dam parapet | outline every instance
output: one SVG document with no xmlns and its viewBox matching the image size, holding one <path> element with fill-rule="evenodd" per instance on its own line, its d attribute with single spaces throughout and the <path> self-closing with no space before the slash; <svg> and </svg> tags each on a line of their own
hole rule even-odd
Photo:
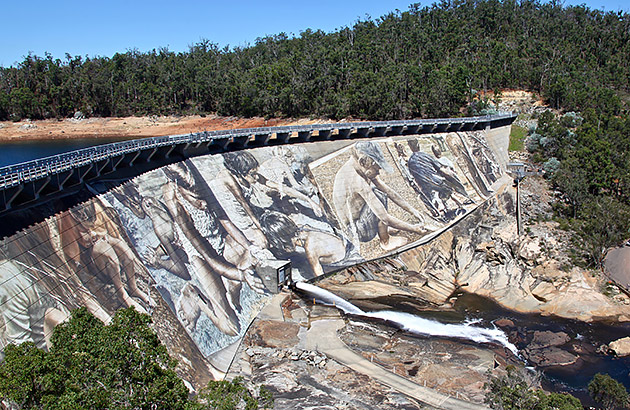
<svg viewBox="0 0 630 410">
<path fill-rule="evenodd" d="M 292 131 L 288 139 L 305 139 L 309 144 L 272 144 L 264 132 L 248 132 L 246 143 L 270 145 L 185 158 L 130 178 L 84 178 L 83 182 L 94 194 L 69 207 L 61 207 L 49 217 L 0 241 L 0 345 L 32 341 L 44 348 L 55 324 L 64 320 L 71 310 L 83 305 L 106 322 L 118 308 L 132 306 L 151 315 L 159 337 L 180 364 L 178 370 L 192 386 L 202 386 L 210 379 L 220 378 L 227 372 L 225 355 L 233 352 L 253 319 L 272 296 L 282 278 L 271 276 L 290 261 L 292 280 L 307 280 L 409 247 L 434 232 L 447 228 L 493 195 L 493 186 L 504 174 L 509 122 L 501 126 L 467 130 L 447 131 L 453 124 L 444 121 L 444 132 L 418 134 L 421 129 L 402 125 L 337 128 L 331 135 L 363 133 L 370 139 L 332 138 L 316 142 L 312 130 Z M 49 202 L 64 201 L 64 196 Z"/>
<path fill-rule="evenodd" d="M 446 119 L 403 120 L 393 121 L 319 124 L 210 131 L 187 134 L 147 138 L 101 145 L 23 163 L 0 168 L 0 217 L 16 208 L 44 201 L 50 197 L 105 176 L 112 177 L 137 174 L 194 156 L 272 145 L 341 139 L 360 137 L 364 138 L 487 129 L 509 125 L 517 116 L 511 113 L 502 113 L 497 115 Z"/>
</svg>

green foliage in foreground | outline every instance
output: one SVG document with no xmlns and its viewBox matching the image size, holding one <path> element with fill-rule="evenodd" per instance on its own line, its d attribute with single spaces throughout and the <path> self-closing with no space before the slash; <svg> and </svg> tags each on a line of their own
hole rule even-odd
<svg viewBox="0 0 630 410">
<path fill-rule="evenodd" d="M 175 364 L 153 330 L 149 327 L 150 317 L 131 309 L 120 310 L 109 325 L 105 325 L 83 307 L 73 312 L 71 320 L 58 326 L 53 333 L 50 352 L 39 351 L 31 342 L 16 346 L 10 345 L 5 348 L 5 361 L 0 367 L 0 394 L 26 409 L 56 409 L 60 408 L 79 409 L 108 408 L 112 409 L 137 408 L 184 409 L 188 401 L 188 391 L 183 382 L 174 371 Z"/>
<path fill-rule="evenodd" d="M 202 409 L 208 408 L 218 410 L 229 410 L 236 409 L 253 410 L 258 409 L 260 405 L 265 408 L 273 406 L 273 400 L 270 396 L 270 393 L 261 385 L 261 403 L 255 398 L 251 394 L 243 384 L 242 378 L 238 377 L 231 381 L 210 381 L 207 387 L 201 391 L 198 397 L 199 408 Z"/>
<path fill-rule="evenodd" d="M 541 390 L 537 390 L 533 389 L 523 376 L 518 373 L 513 367 L 507 367 L 507 376 L 495 377 L 491 377 L 490 382 L 486 384 L 487 393 L 484 402 L 494 409 L 505 410 L 582 410 L 583 408 L 579 400 L 573 396 L 563 393 L 547 393 Z"/>
<path fill-rule="evenodd" d="M 612 378 L 607 374 L 597 373 L 588 385 L 588 389 L 589 393 L 594 400 L 602 405 L 605 410 L 611 410 L 615 409 L 628 408 L 629 402 L 629 396 L 627 391 L 623 385 L 616 380 Z"/>
<path fill-rule="evenodd" d="M 0 366 L 0 398 L 9 400 L 22 409 L 158 409 L 172 410 L 235 409 L 244 400 L 247 409 L 258 409 L 258 402 L 243 385 L 240 379 L 233 382 L 211 382 L 200 396 L 200 400 L 190 399 L 188 389 L 174 371 L 176 363 L 169 355 L 150 326 L 150 317 L 131 308 L 118 311 L 109 325 L 105 325 L 86 310 L 82 308 L 74 311 L 69 321 L 56 327 L 51 340 L 52 346 L 49 353 L 38 349 L 31 343 L 24 343 L 18 346 L 10 345 L 5 348 L 5 360 Z M 272 406 L 272 399 L 267 391 L 263 397 L 265 406 Z"/>
</svg>

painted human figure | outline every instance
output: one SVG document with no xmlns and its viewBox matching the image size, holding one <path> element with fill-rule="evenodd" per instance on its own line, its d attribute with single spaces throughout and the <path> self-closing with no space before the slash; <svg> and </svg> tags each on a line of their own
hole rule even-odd
<svg viewBox="0 0 630 410">
<path fill-rule="evenodd" d="M 29 341 L 34 343 L 39 348 L 45 348 L 50 346 L 49 340 L 53 328 L 67 318 L 68 311 L 40 288 L 37 279 L 26 270 L 20 269 L 16 261 L 6 260 L 0 260 L 0 307 L 0 360 L 2 360 L 2 351 L 8 343 L 18 344 Z"/>
<path fill-rule="evenodd" d="M 491 184 L 477 165 L 475 160 L 471 156 L 461 136 L 457 134 L 450 134 L 446 136 L 445 141 L 453 155 L 458 165 L 464 172 L 465 177 L 466 177 L 475 191 L 482 197 L 489 195 L 491 191 L 490 188 Z"/>
<path fill-rule="evenodd" d="M 115 217 L 110 208 L 102 205 L 98 200 L 94 200 L 83 207 L 79 207 L 72 209 L 60 217 L 60 227 L 62 247 L 69 264 L 76 271 L 85 267 L 85 263 L 90 263 L 92 267 L 109 279 L 118 298 L 123 301 L 126 306 L 133 307 L 142 312 L 146 312 L 145 308 L 133 298 L 136 297 L 148 306 L 149 302 L 148 295 L 138 288 L 137 281 L 137 274 L 145 269 L 135 252 L 124 239 L 116 223 L 111 220 Z M 81 259 L 83 254 L 90 259 Z M 123 273 L 127 281 L 123 283 Z"/>
<path fill-rule="evenodd" d="M 361 261 L 360 257 L 350 242 L 332 233 L 308 226 L 298 226 L 287 216 L 279 212 L 269 211 L 262 214 L 261 223 L 269 239 L 270 247 L 277 252 L 280 258 L 288 256 L 295 252 L 303 252 L 314 276 L 324 275 L 324 267 L 341 267 L 342 262 L 350 263 Z"/>
<path fill-rule="evenodd" d="M 408 161 L 408 168 L 410 173 L 414 179 L 420 198 L 432 213 L 434 217 L 439 217 L 445 221 L 449 220 L 463 211 L 463 204 L 472 203 L 464 187 L 455 173 L 454 166 L 451 161 L 442 156 L 441 152 L 438 147 L 432 146 L 434 156 L 421 151 L 415 151 L 410 157 Z M 450 200 L 455 204 L 453 209 L 447 204 Z"/>
<path fill-rule="evenodd" d="M 281 146 L 271 148 L 271 156 L 267 160 L 263 161 L 257 169 L 257 172 L 269 181 L 275 181 L 282 184 L 280 190 L 285 186 L 291 187 L 312 199 L 315 203 L 318 199 L 316 196 L 317 190 L 315 186 L 305 176 L 307 169 L 307 162 L 310 158 L 304 147 L 294 146 L 289 147 Z"/>
<path fill-rule="evenodd" d="M 425 222 L 423 215 L 406 201 L 400 194 L 383 182 L 379 175 L 381 171 L 391 172 L 391 167 L 387 163 L 379 146 L 373 142 L 362 141 L 355 144 L 351 150 L 351 156 L 338 171 L 334 179 L 332 196 L 333 204 L 342 226 L 349 226 L 353 242 L 358 250 L 360 242 L 367 242 L 378 236 L 382 248 L 387 251 L 394 250 L 407 243 L 407 238 L 394 233 L 404 231 L 422 235 L 428 232 L 430 227 L 424 223 L 413 224 L 399 219 L 389 213 L 386 206 L 388 198 L 421 222 Z"/>
<path fill-rule="evenodd" d="M 224 154 L 225 166 L 238 180 L 243 193 L 249 204 L 254 209 L 256 214 L 261 215 L 265 210 L 270 209 L 291 214 L 299 214 L 310 213 L 316 218 L 320 218 L 324 215 L 319 204 L 309 196 L 301 192 L 293 186 L 286 185 L 283 180 L 273 180 L 266 177 L 260 172 L 260 164 L 252 154 L 246 151 Z"/>
<path fill-rule="evenodd" d="M 223 166 L 216 176 L 208 182 L 208 186 L 223 211 L 218 217 L 221 224 L 229 235 L 227 236 L 225 249 L 229 254 L 225 255 L 226 259 L 241 269 L 251 269 L 259 259 L 268 259 L 272 256 L 266 250 L 268 243 L 257 218 L 244 196 L 240 186 L 233 174 Z"/>
<path fill-rule="evenodd" d="M 490 184 L 494 183 L 501 175 L 501 168 L 497 163 L 494 154 L 484 139 L 473 133 L 466 133 L 468 134 L 459 133 L 460 137 L 464 143 L 464 144 L 484 176 Z"/>
<path fill-rule="evenodd" d="M 217 212 L 222 211 L 215 199 L 210 201 L 214 206 L 210 207 L 207 198 L 212 198 L 212 193 L 194 165 L 187 162 L 182 162 L 163 168 L 169 182 L 163 186 L 163 199 L 167 210 L 195 251 L 193 255 L 189 254 L 189 258 L 201 286 L 199 290 L 192 282 L 186 283 L 177 303 L 177 309 L 181 320 L 190 331 L 194 330 L 199 316 L 202 311 L 210 318 L 220 331 L 231 336 L 238 334 L 240 328 L 236 310 L 240 309 L 239 297 L 242 283 L 246 282 L 254 291 L 263 292 L 264 288 L 262 282 L 251 269 L 240 269 L 223 257 L 232 251 L 232 243 L 239 234 L 227 217 L 218 217 Z"/>
<path fill-rule="evenodd" d="M 166 270 L 184 280 L 190 280 L 191 276 L 186 265 L 189 263 L 189 259 L 177 235 L 173 225 L 173 218 L 164 204 L 155 198 L 149 197 L 145 197 L 141 199 L 141 209 L 151 220 L 154 232 L 160 243 L 156 248 L 149 251 L 145 256 L 149 265 L 156 268 L 161 268 Z"/>
</svg>

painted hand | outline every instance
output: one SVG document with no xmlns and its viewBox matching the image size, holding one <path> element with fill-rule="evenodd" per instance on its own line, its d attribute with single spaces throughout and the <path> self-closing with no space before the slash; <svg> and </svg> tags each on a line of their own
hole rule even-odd
<svg viewBox="0 0 630 410">
<path fill-rule="evenodd" d="M 312 208 L 314 212 L 317 217 L 321 217 L 323 214 L 323 212 L 321 208 L 318 204 L 311 200 L 310 203 Z"/>
<path fill-rule="evenodd" d="M 255 275 L 254 271 L 248 269 L 243 271 L 242 270 L 244 280 L 250 287 L 253 290 L 257 293 L 261 294 L 265 292 L 265 288 L 263 284 L 261 279 L 256 276 Z"/>
</svg>

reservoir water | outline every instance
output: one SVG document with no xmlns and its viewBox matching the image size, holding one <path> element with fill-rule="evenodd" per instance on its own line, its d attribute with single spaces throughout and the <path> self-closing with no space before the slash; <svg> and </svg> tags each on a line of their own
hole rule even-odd
<svg viewBox="0 0 630 410">
<path fill-rule="evenodd" d="M 87 138 L 83 139 L 36 140 L 13 142 L 4 142 L 0 143 L 0 167 L 3 167 L 37 159 L 51 156 L 71 151 L 98 145 L 122 141 L 126 139 L 96 138 Z"/>
</svg>

